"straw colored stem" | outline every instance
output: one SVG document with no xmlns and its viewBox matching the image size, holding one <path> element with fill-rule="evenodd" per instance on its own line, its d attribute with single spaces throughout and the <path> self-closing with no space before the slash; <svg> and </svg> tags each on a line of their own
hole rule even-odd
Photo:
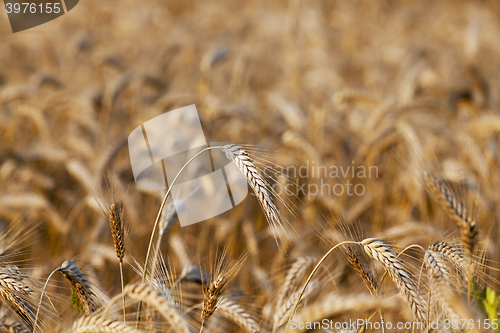
<svg viewBox="0 0 500 333">
<path fill-rule="evenodd" d="M 174 179 L 170 185 L 165 195 L 159 210 L 154 224 L 149 243 L 146 257 L 145 261 L 144 270 L 142 278 L 142 282 L 145 282 L 150 255 L 154 236 L 161 216 L 162 211 L 173 186 L 178 178 L 182 172 L 193 160 L 204 152 L 214 148 L 220 148 L 220 146 L 213 147 L 209 147 L 205 148 L 199 152 L 195 155 L 189 160 L 184 165 L 179 171 Z M 139 302 L 137 317 L 136 322 L 136 328 L 140 320 L 141 310 L 142 306 L 142 302 Z"/>
<path fill-rule="evenodd" d="M 336 249 L 340 246 L 342 245 L 349 244 L 359 244 L 359 242 L 349 241 L 345 241 L 336 245 L 329 250 L 321 259 L 316 265 L 306 281 L 298 297 L 295 305 L 290 315 L 287 325 L 286 329 L 287 329 L 289 324 L 292 319 L 294 314 L 307 287 L 316 272 L 327 257 Z"/>
</svg>

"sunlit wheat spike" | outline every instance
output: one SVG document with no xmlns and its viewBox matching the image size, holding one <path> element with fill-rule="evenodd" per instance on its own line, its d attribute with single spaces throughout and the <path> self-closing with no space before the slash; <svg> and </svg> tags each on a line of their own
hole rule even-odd
<svg viewBox="0 0 500 333">
<path fill-rule="evenodd" d="M 17 292 L 22 294 L 27 295 L 34 291 L 22 280 L 27 279 L 27 275 L 24 274 L 18 267 L 14 266 L 8 266 L 0 269 L 0 287 L 6 290 Z"/>
<path fill-rule="evenodd" d="M 268 221 L 272 228 L 282 228 L 285 232 L 288 231 L 289 226 L 287 221 L 281 218 L 279 209 L 278 209 L 272 196 L 268 189 L 268 185 L 246 150 L 240 146 L 232 144 L 221 146 L 221 149 L 231 161 L 233 161 L 246 178 L 249 185 L 255 193 Z"/>
<path fill-rule="evenodd" d="M 162 292 L 158 290 L 146 283 L 141 283 L 139 284 L 132 284 L 125 287 L 123 294 L 133 299 L 147 303 L 154 308 L 169 322 L 176 332 L 191 333 L 188 323 L 176 307 L 164 296 Z"/>
<path fill-rule="evenodd" d="M 0 298 L 7 306 L 17 317 L 21 321 L 29 328 L 33 331 L 33 325 L 35 316 L 34 313 L 34 309 L 31 304 L 24 299 L 18 295 L 11 291 L 0 289 Z"/>
<path fill-rule="evenodd" d="M 9 323 L 1 324 L 0 327 L 0 333 L 31 333 L 32 331 L 27 328 L 22 324 L 18 322 L 14 322 L 16 323 Z"/>
<path fill-rule="evenodd" d="M 119 203 L 114 203 L 109 206 L 108 211 L 108 219 L 109 225 L 111 230 L 115 248 L 117 258 L 121 261 L 123 260 L 125 250 L 124 229 L 123 219 L 122 215 L 123 213 L 123 207 Z"/>
<path fill-rule="evenodd" d="M 450 273 L 447 266 L 442 254 L 431 250 L 426 250 L 424 257 L 424 262 L 428 270 L 429 277 L 439 280 L 442 280 L 447 282 L 451 282 Z"/>
<path fill-rule="evenodd" d="M 251 333 L 256 333 L 260 332 L 259 323 L 247 312 L 240 305 L 233 301 L 224 298 L 220 301 L 219 306 L 217 311 L 221 313 L 225 317 L 235 323 L 243 329 Z"/>
<path fill-rule="evenodd" d="M 408 304 L 413 313 L 418 320 L 425 322 L 427 310 L 427 306 L 425 301 L 419 293 L 410 273 L 403 265 L 403 261 L 392 251 L 392 247 L 377 239 L 369 238 L 360 242 L 367 254 L 381 264 L 387 273 L 395 283 L 400 293 Z"/>
<path fill-rule="evenodd" d="M 82 317 L 73 324 L 72 332 L 75 333 L 105 332 L 108 333 L 139 333 L 144 331 L 142 331 L 134 328 L 127 325 L 123 322 L 115 321 L 97 316 Z"/>
<path fill-rule="evenodd" d="M 211 282 L 208 288 L 204 294 L 204 299 L 202 311 L 201 316 L 202 320 L 205 321 L 210 318 L 217 308 L 222 297 L 222 295 L 226 288 L 228 280 L 224 275 L 220 275 L 215 280 Z"/>
<path fill-rule="evenodd" d="M 425 250 L 424 261 L 427 268 L 430 281 L 430 289 L 431 295 L 428 306 L 430 307 L 432 303 L 439 305 L 449 319 L 458 319 L 458 318 L 443 296 L 441 288 L 446 288 L 445 283 L 451 283 L 450 273 L 443 254 L 430 250 Z M 439 311 L 432 315 L 439 316 Z"/>
<path fill-rule="evenodd" d="M 25 297 L 33 293 L 32 288 L 24 281 L 28 279 L 28 276 L 24 273 L 16 266 L 10 265 L 11 266 L 6 266 L 0 269 L 0 297 L 2 300 L 16 315 L 25 325 L 31 328 L 33 327 L 34 317 L 34 310 L 32 306 L 24 297 Z"/>
<path fill-rule="evenodd" d="M 277 308 L 281 307 L 284 300 L 286 296 L 294 291 L 297 283 L 304 274 L 305 271 L 308 267 L 314 260 L 309 257 L 298 257 L 287 272 L 284 283 L 281 287 L 278 295 L 278 299 L 276 303 Z"/>
<path fill-rule="evenodd" d="M 432 244 L 429 248 L 429 250 L 430 250 L 440 253 L 447 258 L 456 265 L 463 268 L 466 267 L 467 260 L 464 257 L 461 251 L 458 249 L 450 245 L 445 242 L 441 241 L 442 242 L 436 242 Z"/>
<path fill-rule="evenodd" d="M 348 262 L 350 266 L 362 279 L 371 294 L 375 296 L 381 296 L 381 290 L 380 285 L 376 278 L 368 266 L 362 258 L 358 255 L 351 245 L 347 245 L 344 247 L 347 256 Z"/>
<path fill-rule="evenodd" d="M 238 274 L 248 256 L 247 254 L 243 255 L 240 259 L 235 262 L 228 263 L 226 259 L 227 247 L 225 247 L 222 253 L 218 258 L 214 269 L 211 273 L 210 284 L 203 286 L 203 305 L 201 313 L 202 325 L 209 319 L 218 307 L 223 295 L 232 279 Z"/>
<path fill-rule="evenodd" d="M 450 217 L 456 224 L 460 231 L 460 240 L 469 258 L 472 258 L 474 249 L 477 242 L 478 228 L 476 220 L 472 217 L 470 215 L 463 203 L 458 200 L 453 192 L 443 183 L 437 178 L 427 173 L 424 173 L 424 179 L 426 185 L 433 195 L 437 197 L 441 206 L 444 208 Z"/>
<path fill-rule="evenodd" d="M 286 323 L 292 312 L 299 296 L 301 293 L 301 289 L 291 294 L 287 300 L 278 308 L 276 308 L 272 319 L 273 323 L 273 332 L 276 332 L 278 328 L 282 326 Z M 313 281 L 308 284 L 301 298 L 300 302 L 306 300 L 319 286 L 318 281 Z"/>
<path fill-rule="evenodd" d="M 78 265 L 69 260 L 64 262 L 59 269 L 70 283 L 71 286 L 76 296 L 78 302 L 82 307 L 85 315 L 88 316 L 95 312 L 97 308 L 95 302 L 95 296 L 91 289 L 87 279 L 81 271 Z"/>
</svg>

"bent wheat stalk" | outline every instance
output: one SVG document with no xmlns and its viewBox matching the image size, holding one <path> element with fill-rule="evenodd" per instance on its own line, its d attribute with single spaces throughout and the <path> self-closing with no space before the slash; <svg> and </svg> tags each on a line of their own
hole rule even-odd
<svg viewBox="0 0 500 333">
<path fill-rule="evenodd" d="M 214 149 L 219 149 L 226 153 L 227 157 L 236 164 L 246 177 L 247 181 L 255 193 L 265 213 L 266 218 L 272 227 L 282 226 L 281 220 L 279 216 L 278 209 L 266 187 L 266 184 L 256 167 L 253 163 L 245 150 L 240 146 L 232 144 L 222 146 L 206 147 L 196 154 L 184 164 L 175 177 L 169 187 L 163 199 L 154 224 L 150 239 L 146 256 L 142 281 L 144 283 L 146 278 L 153 240 L 155 234 L 167 199 L 171 191 L 179 176 L 190 163 L 204 152 Z M 140 319 L 142 303 L 139 302 L 136 324 L 137 328 Z"/>
<path fill-rule="evenodd" d="M 316 272 L 327 257 L 336 249 L 341 245 L 354 244 L 362 246 L 366 253 L 373 259 L 379 262 L 384 268 L 386 272 L 392 279 L 395 283 L 400 293 L 408 304 L 417 319 L 424 321 L 427 308 L 425 301 L 418 292 L 417 288 L 412 279 L 410 272 L 402 265 L 402 261 L 397 254 L 391 251 L 392 247 L 378 239 L 372 238 L 367 238 L 360 242 L 348 241 L 341 242 L 333 247 L 322 257 L 309 276 L 298 298 L 294 308 L 290 315 L 286 329 L 291 321 L 303 294 L 307 286 Z"/>
<path fill-rule="evenodd" d="M 59 271 L 60 269 L 60 267 L 59 267 L 54 270 L 51 273 L 48 277 L 45 283 L 41 293 L 40 299 L 37 310 L 34 322 L 33 329 L 33 333 L 35 332 L 37 325 L 38 318 L 40 309 L 41 307 L 44 294 L 49 281 L 53 274 Z"/>
<path fill-rule="evenodd" d="M 291 321 L 296 310 L 305 291 L 308 285 L 312 279 L 314 275 L 326 258 L 335 250 L 342 245 L 351 244 L 359 244 L 359 242 L 351 241 L 345 241 L 336 245 L 329 250 L 320 260 L 316 265 L 306 281 L 300 293 L 297 298 L 297 300 L 294 307 L 290 314 L 286 328 L 288 330 L 288 326 Z"/>
</svg>

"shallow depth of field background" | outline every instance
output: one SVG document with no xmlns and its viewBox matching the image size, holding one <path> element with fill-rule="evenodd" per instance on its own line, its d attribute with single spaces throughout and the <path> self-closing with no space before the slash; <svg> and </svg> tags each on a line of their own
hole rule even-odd
<svg viewBox="0 0 500 333">
<path fill-rule="evenodd" d="M 498 223 L 500 196 L 500 3 L 493 1 L 226 1 L 86 0 L 56 21 L 12 35 L 5 12 L 0 13 L 0 226 L 31 223 L 33 232 L 23 244 L 18 258 L 34 277 L 43 279 L 66 259 L 75 259 L 100 289 L 111 297 L 120 291 L 118 269 L 107 221 L 94 200 L 93 188 L 110 189 L 125 202 L 125 217 L 129 226 L 126 261 L 143 263 L 150 233 L 161 201 L 161 193 L 141 190 L 134 183 L 125 139 L 135 127 L 157 115 L 187 105 L 196 104 L 207 140 L 256 145 L 277 165 L 299 167 L 309 162 L 327 166 L 377 166 L 379 176 L 365 179 L 324 178 L 330 186 L 350 180 L 365 186 L 364 195 L 302 195 L 289 198 L 296 207 L 297 219 L 289 219 L 298 235 L 278 249 L 255 197 L 250 196 L 235 209 L 216 218 L 182 229 L 177 223 L 163 240 L 163 255 L 179 275 L 183 268 L 183 250 L 192 262 L 208 268 L 207 249 L 230 243 L 230 258 L 249 250 L 250 258 L 238 277 L 237 289 L 254 306 L 264 306 L 293 256 L 306 255 L 318 258 L 329 248 L 317 235 L 339 216 L 356 222 L 364 237 L 381 236 L 402 247 L 415 242 L 425 247 L 438 240 L 457 238 L 457 229 L 441 208 L 427 195 L 417 179 L 423 167 L 413 150 L 418 146 L 425 161 L 441 170 L 452 182 L 463 183 L 476 194 L 468 196 L 479 207 L 480 247 L 490 260 L 499 260 Z M 331 271 L 324 276 L 341 291 L 364 290 L 361 281 L 338 258 L 329 260 Z M 70 298 L 62 276 L 55 276 L 53 291 Z M 125 282 L 138 281 L 140 277 L 126 264 Z M 316 177 L 293 179 L 302 185 L 321 181 Z M 64 316 L 75 317 L 77 312 L 68 306 Z"/>
</svg>

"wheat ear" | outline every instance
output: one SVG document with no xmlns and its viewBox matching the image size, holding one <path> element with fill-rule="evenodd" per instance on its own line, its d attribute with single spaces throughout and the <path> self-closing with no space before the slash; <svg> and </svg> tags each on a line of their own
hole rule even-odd
<svg viewBox="0 0 500 333">
<path fill-rule="evenodd" d="M 395 283 L 400 293 L 408 304 L 413 313 L 417 319 L 423 322 L 426 320 L 426 314 L 427 312 L 426 303 L 418 291 L 416 286 L 410 273 L 403 265 L 402 261 L 397 254 L 392 251 L 392 247 L 380 240 L 373 238 L 369 238 L 360 242 L 367 254 L 381 264 L 387 273 Z"/>
<path fill-rule="evenodd" d="M 273 332 L 275 332 L 282 326 L 286 323 L 288 317 L 293 315 L 296 309 L 293 305 L 297 302 L 301 303 L 302 299 L 304 299 L 308 297 L 318 288 L 319 284 L 317 281 L 312 281 L 306 288 L 303 293 L 298 291 L 292 293 L 286 301 L 280 307 L 276 309 L 273 318 Z"/>
<path fill-rule="evenodd" d="M 424 173 L 424 177 L 425 183 L 432 194 L 436 196 L 440 204 L 445 210 L 460 230 L 460 240 L 468 256 L 472 260 L 474 248 L 477 244 L 478 228 L 476 220 L 470 216 L 469 212 L 462 202 L 459 201 L 455 195 L 447 186 L 434 176 Z"/>
<path fill-rule="evenodd" d="M 123 295 L 124 285 L 123 266 L 123 261 L 125 250 L 124 224 L 123 221 L 123 205 L 116 203 L 112 203 L 107 210 L 108 212 L 108 220 L 112 235 L 117 258 L 119 260 L 122 295 Z M 126 322 L 125 297 L 123 296 L 123 314 L 124 322 Z"/>
<path fill-rule="evenodd" d="M 76 296 L 78 303 L 82 305 L 85 315 L 88 316 L 95 312 L 97 308 L 95 304 L 95 296 L 91 289 L 87 279 L 81 271 L 79 266 L 71 261 L 67 259 L 61 266 L 59 270 L 65 277 L 69 282 Z"/>
<path fill-rule="evenodd" d="M 223 295 L 227 288 L 229 283 L 238 273 L 246 259 L 248 255 L 245 255 L 234 263 L 228 264 L 225 257 L 227 253 L 227 247 L 226 247 L 219 258 L 212 276 L 211 283 L 207 286 L 204 285 L 204 297 L 201 315 L 202 323 L 201 322 L 200 332 L 202 332 L 205 323 L 212 315 L 218 307 Z"/>
<path fill-rule="evenodd" d="M 186 162 L 174 178 L 167 191 L 162 202 L 155 221 L 148 246 L 142 279 L 142 282 L 145 282 L 146 277 L 148 270 L 149 257 L 150 257 L 153 240 L 164 206 L 173 186 L 180 175 L 187 166 L 195 159 L 204 152 L 213 149 L 220 149 L 225 152 L 227 157 L 235 163 L 245 175 L 251 187 L 255 191 L 264 210 L 269 223 L 273 226 L 277 225 L 281 226 L 282 224 L 278 214 L 278 210 L 270 194 L 266 188 L 266 184 L 255 166 L 244 150 L 239 146 L 230 144 L 232 145 L 208 147 L 203 149 Z M 137 322 L 136 326 L 138 326 L 141 312 L 141 301 L 138 307 L 137 318 Z M 249 178 L 251 174 L 253 176 Z"/>
<path fill-rule="evenodd" d="M 34 309 L 30 303 L 23 298 L 32 294 L 33 290 L 28 286 L 24 280 L 28 278 L 17 266 L 9 266 L 0 269 L 0 298 L 15 314 L 25 325 L 31 329 L 33 329 L 34 317 Z"/>
<path fill-rule="evenodd" d="M 312 263 L 313 259 L 309 257 L 298 257 L 287 272 L 284 283 L 280 289 L 278 296 L 278 300 L 276 302 L 276 308 L 280 308 L 283 304 L 285 298 L 288 294 L 294 290 L 297 282 L 301 279 L 309 265 Z"/>
<path fill-rule="evenodd" d="M 139 333 L 143 331 L 141 331 L 126 325 L 124 322 L 117 321 L 113 321 L 99 316 L 90 316 L 81 318 L 73 324 L 73 333 L 107 332 L 112 333 Z"/>
<path fill-rule="evenodd" d="M 467 280 L 467 298 L 470 299 L 471 295 L 471 277 L 473 276 L 475 268 L 473 259 L 474 249 L 477 243 L 478 233 L 478 228 L 476 220 L 470 216 L 469 212 L 462 202 L 459 201 L 451 190 L 437 178 L 424 172 L 424 180 L 431 192 L 438 198 L 439 202 L 460 230 L 460 240 L 464 248 L 469 260 L 466 272 Z"/>
<path fill-rule="evenodd" d="M 158 290 L 146 283 L 139 283 L 126 286 L 123 293 L 124 295 L 141 302 L 145 302 L 149 304 L 153 307 L 169 322 L 176 332 L 191 333 L 191 331 L 187 322 L 184 317 L 180 314 L 177 308 Z M 119 299 L 122 295 L 116 295 L 108 304 L 101 316 L 104 317 L 109 312 L 111 305 Z"/>
<path fill-rule="evenodd" d="M 243 329 L 251 333 L 259 333 L 260 331 L 259 325 L 257 321 L 237 303 L 233 301 L 224 298 L 220 301 L 219 306 L 217 311 L 221 313 L 225 317 L 235 323 Z"/>
<path fill-rule="evenodd" d="M 32 332 L 28 329 L 22 324 L 18 322 L 14 322 L 16 323 L 4 324 L 0 325 L 0 332 L 13 333 L 28 333 Z"/>
<path fill-rule="evenodd" d="M 465 269 L 467 265 L 467 259 L 464 257 L 462 252 L 458 249 L 450 245 L 445 242 L 441 241 L 442 242 L 436 242 L 432 244 L 428 249 L 439 253 L 449 260 L 462 269 Z"/>
<path fill-rule="evenodd" d="M 362 258 L 358 254 L 351 245 L 347 245 L 344 247 L 346 253 L 348 262 L 350 267 L 361 277 L 365 285 L 369 291 L 373 296 L 381 296 L 382 294 L 380 285 L 376 278 L 368 266 Z"/>
<path fill-rule="evenodd" d="M 451 283 L 451 275 L 449 271 L 444 257 L 441 253 L 430 250 L 426 250 L 424 257 L 424 262 L 427 268 L 430 281 L 429 300 L 428 308 L 430 308 L 431 304 L 432 296 L 437 299 L 437 303 L 439 303 L 444 311 L 450 319 L 458 319 L 458 317 L 451 308 L 448 304 L 446 300 L 441 293 L 441 289 L 445 283 Z"/>
<path fill-rule="evenodd" d="M 271 194 L 268 190 L 268 186 L 258 169 L 250 157 L 247 151 L 240 146 L 232 144 L 219 147 L 226 155 L 240 170 L 246 178 L 248 183 L 256 195 L 261 206 L 271 227 L 276 229 L 276 228 L 280 227 L 284 229 L 285 225 L 280 216 L 279 211 Z"/>
</svg>

